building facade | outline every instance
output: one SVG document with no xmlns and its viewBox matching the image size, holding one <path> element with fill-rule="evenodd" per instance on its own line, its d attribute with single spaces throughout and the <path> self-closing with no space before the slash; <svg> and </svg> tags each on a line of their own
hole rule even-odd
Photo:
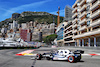
<svg viewBox="0 0 100 67">
<path fill-rule="evenodd" d="M 36 41 L 40 40 L 45 37 L 47 36 L 55 33 L 55 28 L 56 30 L 55 25 L 54 23 L 48 24 L 43 24 L 36 22 L 38 21 L 35 22 L 31 21 L 26 23 L 28 29 L 30 29 L 32 34 L 32 41 Z M 42 36 L 40 38 L 40 35 L 42 32 Z M 25 27 L 25 26 L 24 25 L 24 27 Z"/>
<path fill-rule="evenodd" d="M 64 37 L 63 39 L 64 33 L 64 25 L 67 23 L 65 22 L 61 23 L 60 23 L 56 31 L 57 36 L 58 34 L 57 39 L 57 45 L 60 46 L 64 46 Z"/>
<path fill-rule="evenodd" d="M 65 8 L 65 14 L 64 21 L 72 20 L 72 8 L 67 6 Z"/>
<path fill-rule="evenodd" d="M 73 38 L 74 33 L 73 30 L 73 26 L 72 21 L 67 21 L 69 22 L 65 22 L 67 23 L 64 27 L 64 37 L 63 35 L 64 41 L 64 45 L 67 46 L 74 46 L 75 44 L 75 42 Z"/>
<path fill-rule="evenodd" d="M 74 34 L 73 39 L 75 39 L 75 45 L 80 47 L 81 45 L 82 47 L 86 46 L 90 47 L 91 46 L 95 47 L 100 46 L 100 0 L 76 0 L 76 1 L 72 7 L 75 9 L 72 11 L 73 15 L 72 17 L 73 19 L 72 24 L 73 22 L 73 26 Z"/>
<path fill-rule="evenodd" d="M 31 34 L 29 29 L 21 29 L 20 34 L 21 39 L 23 39 L 25 41 L 31 41 L 32 37 L 32 34 Z"/>
</svg>

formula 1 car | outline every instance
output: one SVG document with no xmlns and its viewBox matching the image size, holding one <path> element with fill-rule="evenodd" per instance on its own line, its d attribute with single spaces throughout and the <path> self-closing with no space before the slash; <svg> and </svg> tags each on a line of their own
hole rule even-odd
<svg viewBox="0 0 100 67">
<path fill-rule="evenodd" d="M 65 49 L 61 50 L 62 49 L 55 51 L 48 52 L 50 53 L 37 54 L 36 57 L 37 60 L 41 60 L 42 58 L 46 58 L 48 60 L 67 60 L 71 63 L 76 62 L 81 60 L 81 54 L 83 54 L 85 52 L 81 50 L 77 50 L 73 52 L 69 50 L 63 50 Z"/>
</svg>

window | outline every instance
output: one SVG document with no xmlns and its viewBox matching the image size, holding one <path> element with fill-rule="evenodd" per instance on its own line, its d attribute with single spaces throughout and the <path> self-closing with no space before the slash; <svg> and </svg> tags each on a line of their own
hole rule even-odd
<svg viewBox="0 0 100 67">
<path fill-rule="evenodd" d="M 90 21 L 87 21 L 87 26 L 91 25 L 90 24 Z"/>
<path fill-rule="evenodd" d="M 90 17 L 90 13 L 88 13 L 87 16 L 88 19 Z"/>
<path fill-rule="evenodd" d="M 80 5 L 78 1 L 77 5 Z"/>
<path fill-rule="evenodd" d="M 88 30 L 91 31 L 91 29 Z"/>
<path fill-rule="evenodd" d="M 78 26 L 77 28 L 79 31 L 80 26 Z"/>
<path fill-rule="evenodd" d="M 80 21 L 81 20 L 78 20 L 78 24 Z"/>
<path fill-rule="evenodd" d="M 80 35 L 80 32 L 79 33 Z"/>
<path fill-rule="evenodd" d="M 81 9 L 76 10 L 79 12 L 80 10 Z"/>
<path fill-rule="evenodd" d="M 77 35 L 77 33 L 73 34 L 76 35 Z"/>
<path fill-rule="evenodd" d="M 88 3 L 92 1 L 90 0 L 85 1 Z"/>
<path fill-rule="evenodd" d="M 88 5 L 86 9 L 88 11 L 90 9 L 90 5 Z"/>
<path fill-rule="evenodd" d="M 78 19 L 80 15 L 81 14 L 78 14 Z"/>
</svg>

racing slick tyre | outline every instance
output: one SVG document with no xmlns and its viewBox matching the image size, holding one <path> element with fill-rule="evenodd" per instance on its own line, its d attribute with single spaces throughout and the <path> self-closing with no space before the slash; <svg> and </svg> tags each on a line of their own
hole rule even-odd
<svg viewBox="0 0 100 67">
<path fill-rule="evenodd" d="M 51 60 L 53 56 L 51 54 L 50 57 L 46 57 L 47 60 Z"/>
<path fill-rule="evenodd" d="M 69 56 L 68 59 L 69 62 L 72 63 L 74 62 L 75 58 L 73 56 Z"/>
<path fill-rule="evenodd" d="M 81 55 L 77 57 L 76 60 L 78 62 L 80 62 L 82 57 Z"/>
<path fill-rule="evenodd" d="M 42 55 L 41 54 L 37 54 L 36 57 L 37 60 L 41 60 L 42 59 Z"/>
<path fill-rule="evenodd" d="M 50 60 L 50 57 L 46 57 L 47 60 Z"/>
</svg>

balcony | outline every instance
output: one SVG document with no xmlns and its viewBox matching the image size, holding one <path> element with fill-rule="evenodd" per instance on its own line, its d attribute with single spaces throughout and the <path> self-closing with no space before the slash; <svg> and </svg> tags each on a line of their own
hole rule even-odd
<svg viewBox="0 0 100 67">
<path fill-rule="evenodd" d="M 87 6 L 85 4 L 80 10 L 81 13 Z"/>
<path fill-rule="evenodd" d="M 81 31 L 83 30 L 86 29 L 86 26 L 83 26 L 78 30 Z"/>
<path fill-rule="evenodd" d="M 76 0 L 76 1 L 72 7 L 73 8 L 75 8 L 76 7 L 79 0 Z"/>
<path fill-rule="evenodd" d="M 72 25 L 68 27 L 63 31 L 65 31 L 70 28 L 72 27 Z"/>
<path fill-rule="evenodd" d="M 63 38 L 65 39 L 73 37 L 73 35 L 71 35 L 69 36 Z"/>
<path fill-rule="evenodd" d="M 72 29 L 73 28 L 77 27 L 77 24 L 73 25 Z"/>
<path fill-rule="evenodd" d="M 100 23 L 100 19 L 93 21 L 90 25 L 90 27 L 93 26 L 99 25 Z"/>
<path fill-rule="evenodd" d="M 80 3 L 80 5 L 83 5 L 86 1 L 87 0 L 82 0 Z"/>
<path fill-rule="evenodd" d="M 75 18 L 72 22 L 73 23 L 77 21 L 79 19 Z"/>
<path fill-rule="evenodd" d="M 68 41 L 63 42 L 65 43 L 70 43 L 75 42 L 75 40 L 72 40 Z"/>
<path fill-rule="evenodd" d="M 73 30 L 72 34 L 73 33 L 76 33 L 77 31 L 78 30 Z"/>
<path fill-rule="evenodd" d="M 97 0 L 91 0 L 91 3 L 93 3 Z"/>
<path fill-rule="evenodd" d="M 87 20 L 86 18 L 84 19 L 78 23 L 80 24 L 80 25 L 88 21 Z"/>
<path fill-rule="evenodd" d="M 77 13 L 73 13 L 75 14 L 71 17 L 73 18 L 77 16 L 79 14 Z"/>
<path fill-rule="evenodd" d="M 79 17 L 81 18 L 85 15 L 87 15 L 87 12 L 85 10 Z"/>
<path fill-rule="evenodd" d="M 73 14 L 76 10 L 77 12 L 77 7 L 72 11 Z"/>
<path fill-rule="evenodd" d="M 74 30 L 69 30 L 71 31 L 67 31 L 65 34 L 65 35 L 73 31 Z"/>
<path fill-rule="evenodd" d="M 89 17 L 92 18 L 93 18 L 99 15 L 100 15 L 100 9 L 96 11 Z"/>
<path fill-rule="evenodd" d="M 92 11 L 99 7 L 100 3 L 100 0 L 98 0 L 98 1 L 94 3 L 92 7 L 90 7 L 91 12 Z"/>
<path fill-rule="evenodd" d="M 88 37 L 93 36 L 99 34 L 100 34 L 100 29 L 95 30 L 90 32 L 88 32 L 78 35 L 74 36 L 73 38 L 75 39 L 84 37 Z"/>
<path fill-rule="evenodd" d="M 75 8 L 77 5 L 76 1 L 72 7 L 73 8 Z"/>
</svg>

